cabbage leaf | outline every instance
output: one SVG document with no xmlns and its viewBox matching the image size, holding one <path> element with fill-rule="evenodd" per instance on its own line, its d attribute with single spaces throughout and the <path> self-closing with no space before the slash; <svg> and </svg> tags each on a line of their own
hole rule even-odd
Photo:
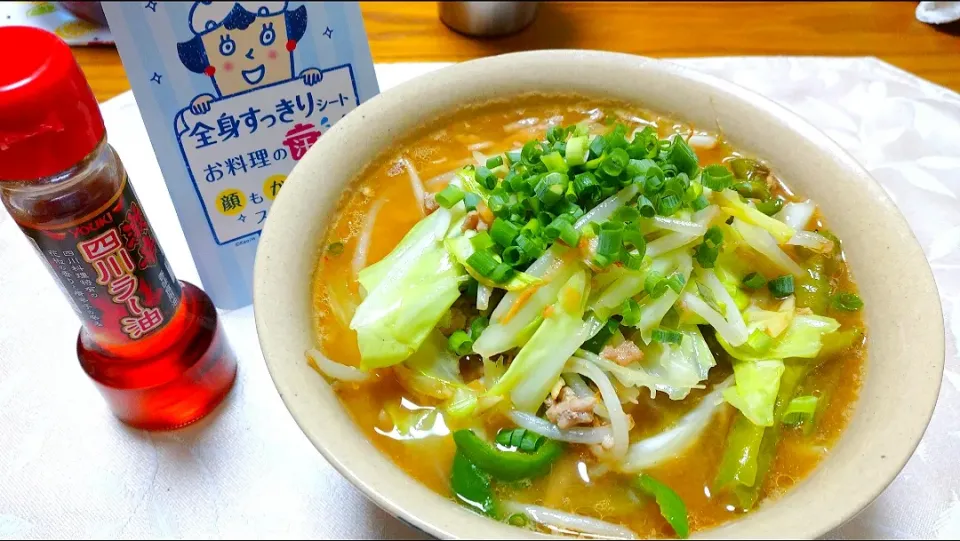
<svg viewBox="0 0 960 541">
<path fill-rule="evenodd" d="M 599 325 L 583 322 L 584 307 L 588 291 L 587 271 L 578 270 L 566 282 L 560 290 L 556 301 L 545 316 L 543 322 L 513 360 L 506 372 L 488 393 L 492 395 L 509 395 L 515 407 L 522 411 L 535 412 L 558 379 L 566 362 L 581 344 L 588 339 L 591 328 Z"/>
<path fill-rule="evenodd" d="M 784 364 L 782 360 L 775 359 L 771 360 L 745 361 L 733 362 L 735 386 L 725 390 L 723 394 L 725 400 L 737 409 L 756 426 L 772 426 L 774 422 L 774 407 L 778 394 L 781 377 L 784 371 Z"/>
<path fill-rule="evenodd" d="M 414 226 L 395 249 L 382 260 L 362 270 L 358 278 L 368 294 L 359 306 L 349 326 L 357 332 L 362 368 L 366 370 L 394 365 L 405 360 L 418 350 L 428 335 L 460 295 L 459 286 L 468 276 L 461 265 L 451 257 L 441 242 L 447 231 L 454 216 L 462 211 L 462 203 L 450 210 L 439 209 Z"/>
</svg>

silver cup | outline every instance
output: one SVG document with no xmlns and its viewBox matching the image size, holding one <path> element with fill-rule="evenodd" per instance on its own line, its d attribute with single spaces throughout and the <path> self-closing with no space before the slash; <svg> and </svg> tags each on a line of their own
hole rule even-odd
<svg viewBox="0 0 960 541">
<path fill-rule="evenodd" d="M 517 2 L 496 1 L 492 2 L 438 2 L 440 20 L 454 31 L 471 36 L 498 36 L 518 32 L 530 24 L 535 18 L 538 8 L 538 2 Z"/>
</svg>

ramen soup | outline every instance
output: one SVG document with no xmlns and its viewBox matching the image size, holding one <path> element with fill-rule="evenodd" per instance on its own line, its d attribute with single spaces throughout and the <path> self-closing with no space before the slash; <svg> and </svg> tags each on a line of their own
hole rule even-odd
<svg viewBox="0 0 960 541">
<path fill-rule="evenodd" d="M 627 104 L 558 97 L 533 97 L 469 108 L 425 127 L 370 166 L 344 194 L 324 240 L 313 283 L 317 348 L 307 353 L 309 363 L 333 383 L 345 407 L 374 445 L 414 478 L 469 510 L 515 526 L 550 533 L 610 537 L 681 537 L 732 520 L 792 487 L 825 457 L 847 423 L 857 396 L 865 353 L 861 303 L 844 260 L 841 243 L 812 202 L 792 192 L 768 163 L 739 154 L 719 136 Z"/>
</svg>

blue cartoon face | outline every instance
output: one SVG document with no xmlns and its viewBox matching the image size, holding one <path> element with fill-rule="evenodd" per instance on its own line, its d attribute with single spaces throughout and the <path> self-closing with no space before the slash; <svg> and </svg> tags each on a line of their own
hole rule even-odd
<svg viewBox="0 0 960 541">
<path fill-rule="evenodd" d="M 195 36 L 192 40 L 177 45 L 180 59 L 188 69 L 197 73 L 204 73 L 213 79 L 221 98 L 259 87 L 291 79 L 297 76 L 291 54 L 306 28 L 306 11 L 303 6 L 291 11 L 285 2 L 218 2 L 202 1 L 195 3 L 190 16 L 190 24 Z"/>
<path fill-rule="evenodd" d="M 252 88 L 290 79 L 296 75 L 291 70 L 290 54 L 284 42 L 277 39 L 277 34 L 286 35 L 286 26 L 284 14 L 268 16 L 259 16 L 246 28 L 228 29 L 222 26 L 202 36 L 204 47 L 207 52 L 208 62 L 214 69 L 217 85 L 223 95 L 230 95 Z"/>
</svg>

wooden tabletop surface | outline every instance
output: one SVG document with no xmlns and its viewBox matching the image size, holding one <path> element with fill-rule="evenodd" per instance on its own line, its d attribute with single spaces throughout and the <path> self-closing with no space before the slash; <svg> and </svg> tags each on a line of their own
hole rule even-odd
<svg viewBox="0 0 960 541">
<path fill-rule="evenodd" d="M 667 3 L 608 3 L 542 2 L 534 24 L 515 35 L 493 39 L 474 39 L 452 32 L 439 21 L 435 2 L 360 2 L 375 62 L 432 61 L 456 61 L 513 51 L 549 48 L 576 48 L 610 50 L 659 57 L 773 55 L 874 56 L 943 86 L 960 92 L 960 25 L 954 24 L 942 29 L 915 20 L 916 2 Z M 129 89 L 129 84 L 114 48 L 74 48 L 98 100 L 106 100 Z"/>
</svg>

